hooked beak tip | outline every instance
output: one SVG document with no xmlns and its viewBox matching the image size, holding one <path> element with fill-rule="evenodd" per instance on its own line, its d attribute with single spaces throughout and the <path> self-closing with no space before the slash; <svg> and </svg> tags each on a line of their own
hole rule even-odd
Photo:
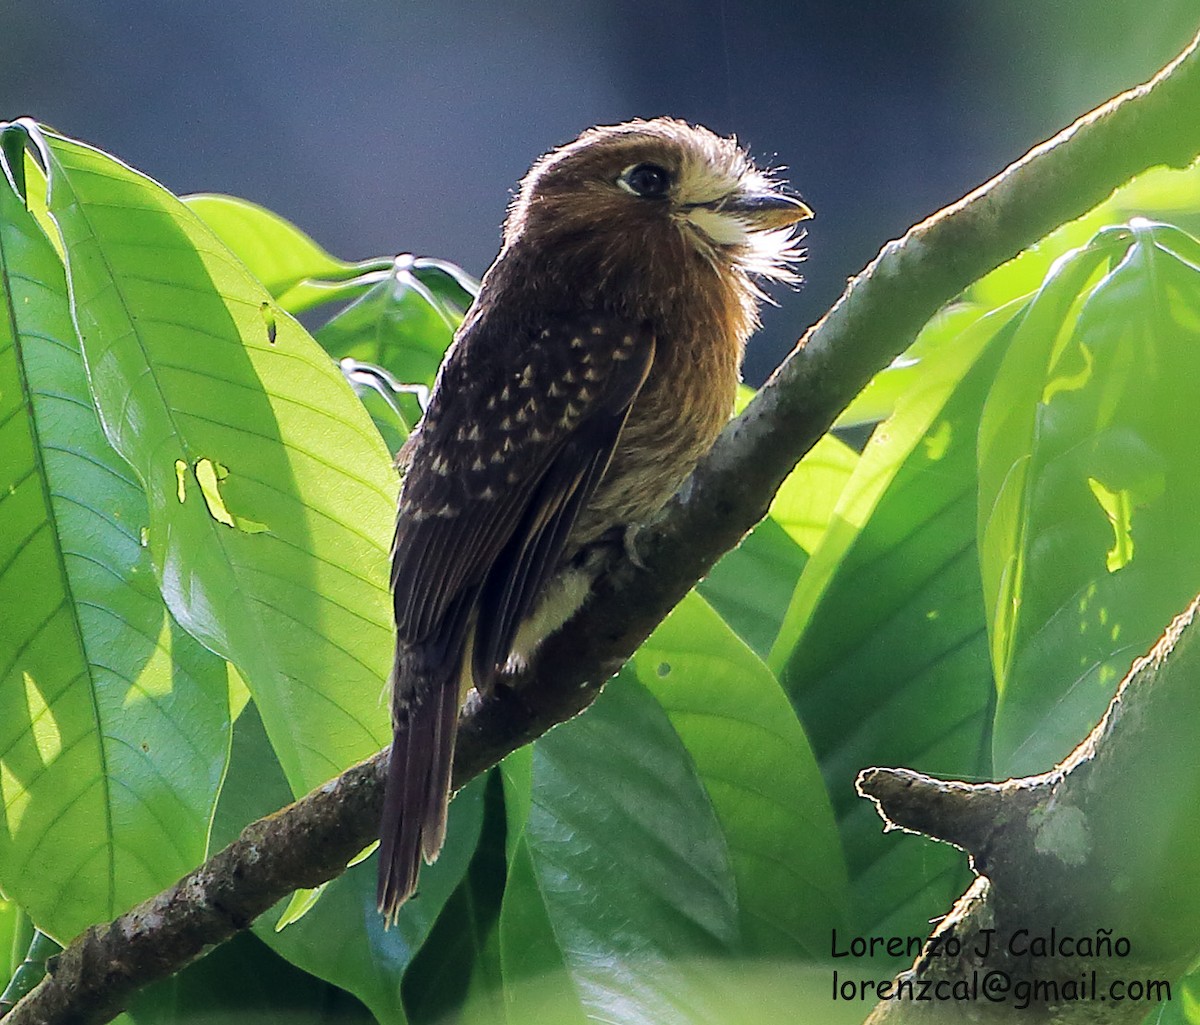
<svg viewBox="0 0 1200 1025">
<path fill-rule="evenodd" d="M 766 230 L 786 227 L 812 218 L 814 214 L 811 208 L 799 198 L 772 191 L 737 193 L 723 200 L 718 207 L 721 211 L 735 214 L 747 220 L 755 229 Z"/>
</svg>

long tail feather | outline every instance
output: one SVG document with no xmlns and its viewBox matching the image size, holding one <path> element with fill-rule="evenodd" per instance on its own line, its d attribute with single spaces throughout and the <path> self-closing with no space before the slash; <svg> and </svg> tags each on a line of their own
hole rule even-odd
<svg viewBox="0 0 1200 1025">
<path fill-rule="evenodd" d="M 448 679 L 431 678 L 424 660 L 418 653 L 399 645 L 393 673 L 393 741 L 385 787 L 377 896 L 378 908 L 391 925 L 404 902 L 415 892 L 422 859 L 429 864 L 437 857 L 444 842 L 459 699 L 456 665 Z M 445 675 L 444 663 L 436 674 Z"/>
</svg>

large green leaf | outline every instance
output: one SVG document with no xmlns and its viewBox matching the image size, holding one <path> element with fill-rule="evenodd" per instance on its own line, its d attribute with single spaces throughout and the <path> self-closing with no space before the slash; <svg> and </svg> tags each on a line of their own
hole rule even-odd
<svg viewBox="0 0 1200 1025">
<path fill-rule="evenodd" d="M 27 920 L 16 903 L 0 897 L 0 991 L 5 982 L 11 977 L 21 960 L 19 947 Z"/>
<path fill-rule="evenodd" d="M 253 934 L 241 933 L 177 975 L 140 990 L 132 1001 L 129 1012 L 117 1019 L 117 1025 L 300 1025 L 377 1025 L 377 1019 L 351 995 L 301 971 L 271 952 Z"/>
<path fill-rule="evenodd" d="M 237 197 L 217 194 L 198 194 L 184 197 L 183 202 L 202 219 L 282 306 L 290 312 L 297 313 L 326 300 L 332 290 L 320 287 L 318 282 L 336 285 L 351 283 L 352 289 L 356 279 L 373 272 L 388 272 L 391 260 L 378 260 L 350 263 L 334 257 L 293 224 L 266 208 Z M 366 284 L 359 282 L 357 291 L 365 290 Z"/>
<path fill-rule="evenodd" d="M 1146 172 L 1115 191 L 1111 197 L 1080 218 L 1061 226 L 1011 260 L 972 285 L 967 294 L 971 301 L 986 306 L 997 306 L 1018 296 L 1037 292 L 1054 269 L 1055 262 L 1073 250 L 1086 244 L 1103 228 L 1124 223 L 1136 216 L 1167 219 L 1176 224 L 1200 221 L 1200 162 L 1186 169 L 1159 167 Z"/>
<path fill-rule="evenodd" d="M 1142 1019 L 1142 1025 L 1200 1025 L 1200 973 L 1194 972 L 1180 979 L 1170 981 L 1171 998 L 1164 1001 Z"/>
<path fill-rule="evenodd" d="M 1080 740 L 1097 719 L 1133 660 L 1150 647 L 1172 615 L 1200 589 L 1200 543 L 1190 511 L 1200 507 L 1200 475 L 1193 438 L 1200 364 L 1200 243 L 1176 228 L 1136 221 L 1127 228 L 1106 229 L 1088 246 L 1057 266 L 1023 319 L 988 401 L 980 427 L 979 496 L 982 566 L 991 619 L 993 661 L 1000 692 L 994 739 L 997 771 L 1017 774 L 1049 768 Z"/>
<path fill-rule="evenodd" d="M 383 367 L 403 383 L 432 385 L 442 358 L 462 318 L 462 309 L 449 304 L 433 293 L 406 266 L 398 266 L 374 285 L 371 289 L 317 331 L 317 340 L 336 359 L 347 357 Z"/>
<path fill-rule="evenodd" d="M 706 789 L 725 836 L 736 883 L 743 951 L 757 958 L 819 958 L 827 952 L 831 928 L 842 925 L 846 914 L 846 869 L 828 794 L 806 737 L 773 673 L 744 645 L 698 595 L 691 594 L 679 605 L 638 651 L 625 673 L 634 675 L 661 703 Z"/>
<path fill-rule="evenodd" d="M 483 824 L 480 838 L 466 875 L 444 907 L 435 926 L 404 976 L 403 1001 L 413 1025 L 437 1025 L 452 1020 L 461 1025 L 493 1025 L 504 1020 L 502 972 L 499 941 L 499 917 L 507 874 L 505 798 L 499 770 L 492 770 L 485 787 Z"/>
<path fill-rule="evenodd" d="M 53 248 L 5 180 L 0 176 L 0 623 L 0 887 L 27 910 L 42 929 L 65 942 L 90 923 L 105 920 L 164 887 L 203 858 L 214 800 L 228 754 L 229 714 L 225 663 L 202 648 L 174 623 L 162 603 L 141 534 L 149 520 L 144 496 L 128 467 L 108 444 L 98 421 L 70 317 L 63 268 Z"/>
<path fill-rule="evenodd" d="M 837 426 L 846 427 L 877 422 L 891 415 L 902 396 L 915 387 L 919 378 L 931 364 L 932 356 L 946 345 L 953 344 L 965 329 L 991 308 L 994 304 L 967 302 L 955 302 L 944 307 L 924 326 L 908 349 L 874 377 L 838 417 Z M 997 306 L 1023 293 L 1015 291 L 993 303 Z"/>
<path fill-rule="evenodd" d="M 377 859 L 369 858 L 352 866 L 344 875 L 328 884 L 318 903 L 298 921 L 268 935 L 274 915 L 267 915 L 256 931 L 283 957 L 313 974 L 350 990 L 370 1008 L 382 1025 L 403 1025 L 406 1020 L 400 986 L 401 978 L 435 926 L 441 912 L 464 877 L 480 833 L 485 779 L 476 779 L 457 794 L 452 802 L 445 845 L 436 863 L 422 868 L 418 894 L 405 905 L 394 926 L 388 931 L 376 905 Z"/>
<path fill-rule="evenodd" d="M 857 461 L 858 453 L 839 440 L 826 434 L 798 464 L 780 488 L 772 502 L 768 516 L 734 550 L 726 554 L 697 588 L 733 629 L 758 655 L 765 656 L 774 642 L 785 611 L 805 563 L 823 535 L 837 501 Z"/>
<path fill-rule="evenodd" d="M 556 1003 L 556 1023 L 617 1016 L 624 1023 L 702 1022 L 704 979 L 694 958 L 734 951 L 740 932 L 735 878 L 720 822 L 686 751 L 661 706 L 637 681 L 626 675 L 611 682 L 586 714 L 548 733 L 533 744 L 532 804 L 514 850 L 501 916 L 501 949 L 510 1022 L 535 1021 L 547 998 Z M 544 976 L 545 987 L 531 988 L 523 983 Z M 537 1005 L 522 1005 L 520 1000 L 536 996 Z"/>
<path fill-rule="evenodd" d="M 938 347 L 952 342 L 970 321 L 1017 298 L 1036 292 L 1059 258 L 1092 238 L 1102 227 L 1123 223 L 1134 216 L 1159 217 L 1195 230 L 1200 228 L 1200 163 L 1186 169 L 1154 168 L 1115 191 L 1111 197 L 1078 219 L 1062 225 L 1012 259 L 970 286 L 959 300 L 947 306 L 924 327 L 910 348 L 870 382 L 838 419 L 841 426 L 871 423 L 891 414 L 899 397 L 923 374 L 927 359 Z"/>
<path fill-rule="evenodd" d="M 798 711 L 819 760 L 838 817 L 858 906 L 854 925 L 861 930 L 902 934 L 919 931 L 958 892 L 964 870 L 958 853 L 911 838 L 884 837 L 874 809 L 855 795 L 852 784 L 858 771 L 870 765 L 900 765 L 970 778 L 986 773 L 992 691 L 975 543 L 975 427 L 992 376 L 1003 330 L 1015 311 L 1011 306 L 969 323 L 955 343 L 938 348 L 891 418 L 877 428 L 842 495 L 823 540 L 805 568 L 770 659 Z"/>
<path fill-rule="evenodd" d="M 239 667 L 294 791 L 303 792 L 387 743 L 386 715 L 379 699 L 392 650 L 386 567 L 396 481 L 381 439 L 334 365 L 289 314 L 271 308 L 270 297 L 193 213 L 156 183 L 93 148 L 47 133 L 44 153 L 50 169 L 49 209 L 63 237 L 73 307 L 93 392 L 107 436 L 140 477 L 149 501 L 148 543 L 164 596 L 176 617 L 195 637 Z"/>
</svg>

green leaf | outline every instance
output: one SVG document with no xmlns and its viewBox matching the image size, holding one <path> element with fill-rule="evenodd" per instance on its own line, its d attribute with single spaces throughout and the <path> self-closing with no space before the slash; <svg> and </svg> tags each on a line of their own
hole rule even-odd
<svg viewBox="0 0 1200 1025">
<path fill-rule="evenodd" d="M 639 649 L 628 669 L 662 704 L 705 787 L 725 836 L 736 884 L 743 951 L 756 958 L 821 958 L 828 949 L 830 930 L 844 923 L 847 907 L 846 868 L 828 794 L 804 732 L 773 674 L 728 628 L 698 594 L 690 594 Z"/>
<path fill-rule="evenodd" d="M 16 963 L 11 976 L 0 995 L 0 1015 L 4 1015 L 9 1008 L 17 1004 L 38 986 L 46 976 L 50 960 L 63 952 L 63 946 L 40 930 L 31 929 L 28 944 L 23 953 L 13 950 L 13 956 Z M 19 933 L 23 934 L 27 931 L 22 928 Z"/>
<path fill-rule="evenodd" d="M 1020 599 L 1023 548 L 1032 540 L 1024 507 L 1032 494 L 1030 453 L 1038 428 L 1035 413 L 1046 389 L 1047 377 L 1057 341 L 1066 321 L 1077 316 L 1087 283 L 1098 275 L 1101 267 L 1115 252 L 1113 235 L 1106 232 L 1101 243 L 1075 251 L 1056 265 L 1017 321 L 1014 340 L 996 378 L 979 426 L 979 533 L 981 544 L 981 569 L 992 647 L 992 660 L 999 692 L 1005 690 L 1015 647 L 1015 619 Z M 1056 369 L 1057 387 L 1077 385 L 1080 367 L 1069 368 L 1064 364 Z"/>
<path fill-rule="evenodd" d="M 818 759 L 838 817 L 857 905 L 855 930 L 883 934 L 917 932 L 958 893 L 965 874 L 961 854 L 914 838 L 883 837 L 875 809 L 852 790 L 856 773 L 870 765 L 899 765 L 969 778 L 988 772 L 987 750 L 992 694 L 979 575 L 975 549 L 975 427 L 1014 308 L 1010 306 L 969 323 L 955 343 L 938 348 L 891 418 L 876 429 L 842 494 L 824 539 L 806 566 L 769 661 L 798 711 Z"/>
<path fill-rule="evenodd" d="M 1104 227 L 1123 223 L 1134 216 L 1161 218 L 1200 231 L 1200 163 L 1185 169 L 1157 168 L 1140 175 L 1087 214 L 1060 227 L 969 287 L 959 299 L 946 306 L 924 327 L 911 347 L 887 368 L 878 374 L 838 418 L 838 426 L 873 423 L 891 414 L 899 397 L 922 373 L 927 359 L 937 347 L 952 341 L 973 319 L 992 309 L 1037 291 L 1056 260 L 1075 248 L 1083 245 Z"/>
<path fill-rule="evenodd" d="M 376 857 L 356 862 L 343 875 L 325 885 L 315 905 L 298 920 L 278 931 L 276 925 L 289 904 L 287 898 L 253 924 L 254 933 L 270 948 L 295 965 L 356 995 L 386 1025 L 406 1022 L 400 994 L 400 978 L 430 932 L 438 916 L 465 873 L 481 829 L 484 780 L 477 780 L 460 792 L 451 803 L 446 844 L 437 862 L 423 869 L 418 894 L 403 907 L 394 928 L 387 930 L 375 906 Z M 254 707 L 250 705 L 236 723 L 228 777 L 221 793 L 213 828 L 215 842 L 229 843 L 247 823 L 270 813 L 289 800 L 289 788 Z"/>
<path fill-rule="evenodd" d="M 209 227 L 283 307 L 294 314 L 318 303 L 288 301 L 284 297 L 303 283 L 309 281 L 348 282 L 374 271 L 388 272 L 393 261 L 387 259 L 350 263 L 334 257 L 293 224 L 272 211 L 243 199 L 222 194 L 198 194 L 183 197 L 182 201 Z M 320 294 L 319 288 L 304 293 L 314 297 Z M 359 291 L 368 286 L 360 284 Z"/>
<path fill-rule="evenodd" d="M 1167 217 L 1174 223 L 1181 223 L 1181 218 L 1200 218 L 1200 163 L 1186 169 L 1157 168 L 1144 173 L 1116 191 L 1110 198 L 1082 217 L 1063 225 L 1007 263 L 986 276 L 967 290 L 970 301 L 994 307 L 1017 297 L 1038 291 L 1059 259 L 1076 248 L 1086 245 L 1102 228 L 1122 224 L 1134 217 Z"/>
<path fill-rule="evenodd" d="M 515 860 L 532 808 L 533 770 L 533 745 L 527 745 L 512 752 L 499 763 L 504 792 L 506 823 L 506 859 L 510 864 Z"/>
<path fill-rule="evenodd" d="M 128 1014 L 118 1020 L 138 1025 L 240 1025 L 276 1023 L 283 1025 L 376 1025 L 377 1021 L 355 997 L 299 970 L 270 951 L 252 934 L 242 932 L 175 976 L 139 991 L 132 1001 Z"/>
<path fill-rule="evenodd" d="M 877 374 L 838 417 L 835 426 L 846 427 L 877 422 L 891 415 L 901 397 L 914 387 L 935 353 L 948 344 L 952 344 L 969 326 L 990 309 L 1022 294 L 1019 290 L 1003 299 L 981 305 L 971 302 L 957 302 L 944 307 L 923 327 L 910 347 L 889 366 Z"/>
<path fill-rule="evenodd" d="M 418 894 L 405 905 L 395 925 L 388 931 L 375 903 L 377 860 L 374 856 L 348 869 L 346 873 L 328 884 L 319 901 L 303 918 L 279 932 L 273 929 L 271 912 L 255 927 L 258 935 L 288 961 L 357 995 L 383 1025 L 403 1025 L 406 1021 L 399 981 L 427 938 L 465 874 L 481 830 L 485 779 L 476 779 L 456 795 L 452 803 L 445 847 L 435 863 L 422 868 Z"/>
<path fill-rule="evenodd" d="M 1200 543 L 1188 512 L 1200 505 L 1200 476 L 1194 446 L 1195 381 L 1200 378 L 1200 244 L 1176 228 L 1135 221 L 1128 228 L 1106 229 L 1087 247 L 1056 267 L 1022 322 L 984 410 L 980 429 L 979 500 L 982 563 L 992 629 L 992 656 L 1000 692 L 994 742 L 997 771 L 1010 775 L 1048 769 L 1079 742 L 1099 717 L 1131 663 L 1151 646 L 1174 613 L 1200 589 Z"/>
<path fill-rule="evenodd" d="M 432 385 L 442 358 L 462 318 L 462 310 L 447 303 L 432 292 L 407 268 L 398 268 L 317 331 L 316 338 L 335 360 L 347 357 L 383 367 L 403 383 Z"/>
<path fill-rule="evenodd" d="M 104 439 L 69 314 L 63 269 L 54 250 L 7 183 L 0 177 L 0 622 L 0 792 L 5 813 L 0 828 L 0 888 L 28 910 L 40 927 L 64 943 L 89 924 L 108 919 L 166 886 L 203 859 L 212 809 L 228 755 L 229 717 L 225 664 L 195 643 L 166 613 L 140 533 L 148 521 L 145 497 L 127 466 Z"/>
<path fill-rule="evenodd" d="M 484 812 L 482 834 L 465 877 L 447 902 L 437 922 L 403 979 L 403 1001 L 411 1022 L 420 1025 L 453 1021 L 460 1025 L 493 1025 L 504 1020 L 502 974 L 499 939 L 499 917 L 507 874 L 505 800 L 499 771 L 494 770 L 489 776 L 484 790 Z"/>
<path fill-rule="evenodd" d="M 587 713 L 541 737 L 533 746 L 533 804 L 512 861 L 501 916 L 501 951 L 510 1021 L 537 1020 L 545 999 L 564 1000 L 552 1021 L 565 1022 L 608 1016 L 619 1006 L 622 1021 L 689 1022 L 704 981 L 691 958 L 733 951 L 740 941 L 736 885 L 721 827 L 691 760 L 659 704 L 639 683 L 627 675 L 611 682 Z M 549 990 L 521 984 L 542 975 Z M 536 996 L 535 1005 L 521 1006 L 519 998 Z"/>
<path fill-rule="evenodd" d="M 1200 1025 L 1200 973 L 1194 972 L 1182 978 L 1170 981 L 1170 998 L 1158 1005 L 1142 1019 L 1142 1025 Z"/>
<path fill-rule="evenodd" d="M 784 613 L 809 554 L 814 550 L 830 519 L 837 500 L 859 457 L 853 449 L 828 434 L 805 456 L 786 479 L 773 500 L 768 515 L 735 550 L 726 554 L 697 588 L 744 641 L 759 655 L 765 657 L 774 641 Z"/>
<path fill-rule="evenodd" d="M 3 988 L 2 983 L 7 982 L 21 961 L 20 945 L 28 920 L 16 903 L 0 897 L 0 992 Z"/>
<path fill-rule="evenodd" d="M 47 133 L 51 212 L 64 239 L 72 301 L 94 396 L 108 437 L 140 477 L 149 501 L 148 545 L 164 596 L 176 618 L 204 644 L 236 665 L 249 686 L 294 792 L 300 794 L 385 745 L 389 736 L 380 694 L 391 655 L 391 617 L 385 569 L 397 481 L 377 432 L 339 373 L 301 327 L 281 309 L 266 320 L 270 297 L 194 214 L 156 183 L 93 148 Z M 215 482 L 219 503 L 203 485 L 207 475 Z"/>
</svg>

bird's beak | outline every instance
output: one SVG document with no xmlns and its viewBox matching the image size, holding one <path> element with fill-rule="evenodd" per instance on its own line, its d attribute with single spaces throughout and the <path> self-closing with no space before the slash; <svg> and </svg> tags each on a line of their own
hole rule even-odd
<svg viewBox="0 0 1200 1025">
<path fill-rule="evenodd" d="M 814 213 L 801 199 L 771 190 L 737 191 L 711 205 L 715 212 L 731 214 L 746 222 L 755 230 L 764 230 L 782 228 L 812 218 Z"/>
</svg>

